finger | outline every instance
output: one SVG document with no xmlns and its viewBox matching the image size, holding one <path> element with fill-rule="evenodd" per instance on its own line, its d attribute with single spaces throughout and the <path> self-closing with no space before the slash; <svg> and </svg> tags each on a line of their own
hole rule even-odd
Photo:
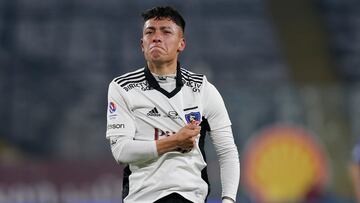
<svg viewBox="0 0 360 203">
<path fill-rule="evenodd" d="M 185 126 L 185 127 L 192 130 L 196 129 L 198 126 L 191 123 L 190 123 Z"/>
<path fill-rule="evenodd" d="M 191 140 L 193 147 L 196 142 L 196 137 L 192 137 Z"/>
<path fill-rule="evenodd" d="M 195 125 L 200 125 L 201 122 L 197 120 L 192 120 L 191 123 Z"/>
<path fill-rule="evenodd" d="M 197 128 L 191 129 L 189 129 L 189 133 L 193 134 L 191 135 L 195 134 L 196 135 L 200 133 L 201 132 L 201 128 L 195 127 Z"/>
<path fill-rule="evenodd" d="M 199 134 L 200 134 L 201 130 L 202 129 L 195 129 L 193 130 L 194 136 L 195 136 Z"/>
</svg>

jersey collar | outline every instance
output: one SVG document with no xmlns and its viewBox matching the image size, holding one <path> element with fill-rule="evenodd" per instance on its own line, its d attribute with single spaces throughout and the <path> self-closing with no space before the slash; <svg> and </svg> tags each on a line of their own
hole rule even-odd
<svg viewBox="0 0 360 203">
<path fill-rule="evenodd" d="M 173 97 L 175 95 L 180 91 L 182 86 L 183 86 L 181 70 L 179 61 L 178 63 L 177 61 L 176 81 L 176 87 L 173 91 L 169 92 L 168 93 L 165 89 L 161 88 L 159 84 L 154 77 L 147 66 L 146 66 L 144 71 L 145 77 L 149 84 L 149 86 L 160 92 L 169 98 Z"/>
</svg>

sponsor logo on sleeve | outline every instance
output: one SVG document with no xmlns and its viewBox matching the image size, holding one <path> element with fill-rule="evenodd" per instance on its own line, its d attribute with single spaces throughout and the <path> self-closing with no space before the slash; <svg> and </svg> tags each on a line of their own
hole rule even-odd
<svg viewBox="0 0 360 203">
<path fill-rule="evenodd" d="M 200 112 L 190 112 L 192 113 L 185 114 L 185 118 L 188 124 L 189 123 L 200 124 L 201 120 L 201 116 Z"/>
<path fill-rule="evenodd" d="M 118 129 L 120 129 L 125 128 L 125 124 L 108 124 L 107 126 L 107 130 Z"/>
<path fill-rule="evenodd" d="M 117 108 L 115 103 L 113 102 L 109 102 L 109 111 L 111 114 L 115 112 Z"/>
</svg>

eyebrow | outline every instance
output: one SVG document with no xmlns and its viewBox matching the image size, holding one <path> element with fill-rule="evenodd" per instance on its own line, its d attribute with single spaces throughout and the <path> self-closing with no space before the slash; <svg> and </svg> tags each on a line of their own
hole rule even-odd
<svg viewBox="0 0 360 203">
<path fill-rule="evenodd" d="M 160 30 L 164 30 L 167 29 L 174 30 L 169 26 L 162 26 L 161 25 Z M 146 27 L 144 30 L 150 29 L 151 30 L 155 30 L 157 29 L 153 26 L 148 26 L 150 27 Z"/>
</svg>

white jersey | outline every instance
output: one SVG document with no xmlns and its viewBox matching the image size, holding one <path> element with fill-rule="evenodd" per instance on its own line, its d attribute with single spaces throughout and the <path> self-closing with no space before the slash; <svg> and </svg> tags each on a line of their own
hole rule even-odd
<svg viewBox="0 0 360 203">
<path fill-rule="evenodd" d="M 107 116 L 107 137 L 110 141 L 115 158 L 118 162 L 128 164 L 124 171 L 123 196 L 125 203 L 149 203 L 175 192 L 189 200 L 197 203 L 204 202 L 208 194 L 209 189 L 206 171 L 206 163 L 204 152 L 204 140 L 206 131 L 220 129 L 231 125 L 223 100 L 214 86 L 208 82 L 204 75 L 196 74 L 178 67 L 176 77 L 176 88 L 171 92 L 162 89 L 148 68 L 142 68 L 116 78 L 110 83 L 108 95 L 109 105 Z M 197 144 L 189 153 L 171 152 L 158 156 L 155 141 L 170 136 L 192 121 L 200 123 L 202 127 L 201 132 L 197 139 Z M 231 132 L 232 150 L 234 145 L 232 136 Z M 235 199 L 234 194 L 230 197 Z"/>
</svg>

